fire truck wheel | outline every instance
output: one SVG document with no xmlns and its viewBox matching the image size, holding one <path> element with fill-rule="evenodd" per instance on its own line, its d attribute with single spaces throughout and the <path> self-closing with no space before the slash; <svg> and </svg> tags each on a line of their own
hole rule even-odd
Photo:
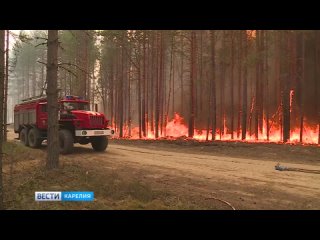
<svg viewBox="0 0 320 240">
<path fill-rule="evenodd" d="M 94 150 L 99 152 L 103 151 L 107 148 L 108 144 L 108 138 L 105 136 L 97 136 L 99 137 L 94 137 L 91 142 L 91 144 Z"/>
<path fill-rule="evenodd" d="M 38 129 L 34 128 L 31 128 L 28 133 L 28 142 L 30 147 L 35 148 L 39 148 L 41 145 L 42 141 L 40 137 L 40 133 Z"/>
<path fill-rule="evenodd" d="M 60 153 L 63 154 L 68 154 L 72 152 L 73 148 L 74 140 L 71 132 L 68 130 L 67 130 L 64 129 L 59 131 L 59 137 Z"/>
<path fill-rule="evenodd" d="M 28 138 L 27 133 L 28 133 L 26 128 L 23 128 L 20 133 L 20 138 L 21 144 L 22 142 L 25 146 L 29 146 Z"/>
</svg>

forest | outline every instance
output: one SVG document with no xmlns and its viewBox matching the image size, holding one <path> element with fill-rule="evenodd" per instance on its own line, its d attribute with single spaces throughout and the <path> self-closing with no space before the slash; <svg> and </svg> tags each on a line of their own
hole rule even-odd
<svg viewBox="0 0 320 240">
<path fill-rule="evenodd" d="M 319 64 L 320 32 L 315 30 L 87 30 L 59 30 L 58 79 L 59 96 L 74 95 L 82 96 L 89 100 L 92 109 L 105 113 L 119 138 L 168 139 L 182 137 L 203 140 L 228 140 L 263 141 L 320 144 L 320 75 Z M 8 74 L 8 105 L 6 118 L 9 123 L 13 121 L 13 107 L 23 99 L 45 94 L 46 83 L 47 31 L 23 31 L 18 35 L 12 34 L 15 40 L 9 55 Z"/>
<path fill-rule="evenodd" d="M 0 30 L 0 98 L 2 102 L 0 109 L 0 209 L 179 209 L 319 209 L 320 151 L 320 31 L 316 30 Z M 66 198 L 66 196 L 91 196 L 84 200 Z M 43 203 L 55 200 L 55 204 Z M 72 200 L 76 203 L 63 203 Z"/>
</svg>

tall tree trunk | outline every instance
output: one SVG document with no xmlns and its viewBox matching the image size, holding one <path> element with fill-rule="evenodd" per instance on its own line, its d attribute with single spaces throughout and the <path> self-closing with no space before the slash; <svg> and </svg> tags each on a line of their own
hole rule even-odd
<svg viewBox="0 0 320 240">
<path fill-rule="evenodd" d="M 224 54 L 220 56 L 221 58 L 220 66 L 221 64 L 220 73 L 220 140 L 222 140 L 222 136 L 224 135 L 225 130 L 224 125 L 225 127 L 225 107 L 224 98 L 225 82 L 226 78 L 225 77 L 226 67 L 225 58 Z M 226 32 L 224 29 L 222 32 L 222 51 L 225 52 L 226 50 Z"/>
<path fill-rule="evenodd" d="M 5 30 L 0 30 L 0 99 L 3 99 L 4 90 L 4 86 L 5 60 Z M 3 128 L 1 125 L 0 132 L 0 210 L 4 209 L 3 196 L 3 185 L 2 170 L 3 150 Z M 0 104 L 0 123 L 2 126 L 3 122 L 3 104 Z"/>
<path fill-rule="evenodd" d="M 260 96 L 260 54 L 260 30 L 256 30 L 256 40 L 255 38 L 256 46 L 256 59 L 257 59 L 255 63 L 256 67 L 256 83 L 255 102 L 255 107 L 254 126 L 254 131 L 256 141 L 259 138 L 258 135 L 259 134 L 258 127 L 260 112 L 260 100 L 259 102 Z"/>
<path fill-rule="evenodd" d="M 195 31 L 191 31 L 191 50 L 190 73 L 190 110 L 189 121 L 188 136 L 192 138 L 194 134 L 194 130 L 195 112 L 195 86 L 194 84 L 196 76 L 196 33 Z"/>
<path fill-rule="evenodd" d="M 181 60 L 180 78 L 181 95 L 181 114 L 185 113 L 184 112 L 184 107 L 183 109 L 184 103 L 184 96 L 183 98 L 184 94 L 183 81 L 184 65 L 184 61 L 183 50 L 184 50 L 183 45 L 183 31 L 181 30 L 180 40 L 181 48 L 180 56 Z"/>
<path fill-rule="evenodd" d="M 266 129 L 267 141 L 269 141 L 270 133 L 269 113 L 270 98 L 269 97 L 269 78 L 268 73 L 269 75 L 268 60 L 268 42 L 269 44 L 268 37 L 268 31 L 266 31 L 265 40 L 265 71 L 266 85 L 265 89 L 266 95 L 265 93 L 266 99 L 266 108 L 265 106 L 266 114 Z"/>
<path fill-rule="evenodd" d="M 139 138 L 142 138 L 142 104 L 141 87 L 141 66 L 140 59 L 137 61 L 139 62 L 138 64 L 139 68 L 137 69 L 138 73 L 138 112 L 139 116 L 138 114 L 139 128 Z"/>
<path fill-rule="evenodd" d="M 238 40 L 239 40 L 238 60 L 238 80 L 239 78 L 238 85 L 238 107 L 237 126 L 237 139 L 241 138 L 240 137 L 241 123 L 241 116 L 242 112 L 241 101 L 242 100 L 241 96 L 242 78 L 242 64 L 243 66 L 242 59 L 242 39 L 243 39 L 241 30 L 239 30 Z"/>
<path fill-rule="evenodd" d="M 300 60 L 301 59 L 299 64 L 300 66 L 300 88 L 299 87 L 300 91 L 300 143 L 304 142 L 303 141 L 303 131 L 304 113 L 304 93 L 303 95 L 304 89 L 305 71 L 305 44 L 304 33 L 301 33 L 300 36 L 300 42 L 302 47 L 301 48 L 301 52 L 298 57 L 300 56 Z"/>
<path fill-rule="evenodd" d="M 5 75 L 4 92 L 4 103 L 3 107 L 4 117 L 4 137 L 3 139 L 5 143 L 7 140 L 7 108 L 8 92 L 8 88 L 9 70 L 9 30 L 6 30 L 6 54 L 5 71 Z"/>
<path fill-rule="evenodd" d="M 149 94 L 150 76 L 150 36 L 149 32 L 145 31 L 145 32 L 147 39 L 146 46 L 147 44 L 146 51 L 146 57 L 145 55 L 146 60 L 145 65 L 146 63 L 145 69 L 146 73 L 145 80 L 145 121 L 146 127 L 145 125 L 146 132 L 146 136 L 148 136 L 149 132 L 149 102 L 150 102 L 149 98 Z"/>
<path fill-rule="evenodd" d="M 316 104 L 317 109 L 318 125 L 318 144 L 320 144 L 320 103 L 319 99 L 320 93 L 320 84 L 318 80 L 319 76 L 320 78 L 319 61 L 319 38 L 320 36 L 319 31 L 317 31 L 315 32 L 316 36 L 316 58 L 315 65 L 316 73 L 315 77 L 316 89 L 316 95 L 317 97 L 315 99 L 317 106 Z"/>
<path fill-rule="evenodd" d="M 262 136 L 263 132 L 263 127 L 264 109 L 264 88 L 265 82 L 264 84 L 265 74 L 264 58 L 263 57 L 265 53 L 265 46 L 264 46 L 266 30 L 260 30 L 260 56 L 259 60 L 260 70 L 260 92 L 259 97 L 260 105 L 259 118 L 258 123 L 259 131 Z"/>
<path fill-rule="evenodd" d="M 151 125 L 150 129 L 153 134 L 154 134 L 154 129 L 155 123 L 154 124 L 155 105 L 155 98 L 157 97 L 157 93 L 155 93 L 155 86 L 156 86 L 154 82 L 157 80 L 157 76 L 156 53 L 156 49 L 155 51 L 156 45 L 156 36 L 155 31 L 151 31 L 151 63 L 149 66 L 151 67 L 150 72 L 151 73 L 150 78 L 150 125 Z"/>
<path fill-rule="evenodd" d="M 41 80 L 41 85 L 42 89 L 41 90 L 41 95 L 40 93 L 41 97 L 44 93 L 45 87 L 45 76 L 44 72 L 45 68 L 44 64 L 41 64 L 41 76 L 40 74 Z M 44 57 L 45 52 L 43 52 L 43 54 L 41 56 L 41 61 L 44 62 L 44 59 L 45 55 Z M 70 83 L 70 89 L 71 87 L 71 81 Z M 71 78 L 71 73 L 70 75 L 70 80 Z M 70 93 L 71 95 L 71 92 Z"/>
<path fill-rule="evenodd" d="M 174 108 L 174 86 L 173 69 L 173 53 L 174 41 L 174 37 L 172 34 L 171 41 L 171 45 L 170 58 L 170 62 L 169 79 L 169 89 L 167 105 L 166 113 L 165 118 L 165 126 L 167 125 L 169 114 L 170 103 L 171 93 L 173 96 L 172 108 Z M 165 131 L 165 135 L 166 137 L 166 133 Z"/>
<path fill-rule="evenodd" d="M 144 137 L 148 136 L 146 134 L 146 97 L 146 33 L 147 32 L 143 31 L 143 47 L 142 45 L 143 50 L 142 61 L 143 61 L 142 78 L 143 78 L 142 85 L 143 90 L 142 97 L 142 118 L 142 129 L 143 135 Z"/>
<path fill-rule="evenodd" d="M 231 84 L 230 88 L 231 102 L 231 129 L 230 127 L 231 133 L 231 139 L 234 139 L 234 32 L 231 32 Z"/>
<path fill-rule="evenodd" d="M 36 75 L 35 64 L 33 64 L 32 69 L 32 97 L 35 97 L 36 96 L 36 92 L 37 80 Z"/>
<path fill-rule="evenodd" d="M 130 138 L 131 136 L 131 120 L 132 122 L 131 115 L 131 71 L 129 67 L 128 80 L 128 128 L 129 130 L 128 134 Z"/>
<path fill-rule="evenodd" d="M 215 75 L 216 77 L 215 58 L 216 57 L 215 50 L 215 31 L 213 30 L 211 30 L 210 38 L 211 42 L 211 60 L 212 68 L 211 87 L 211 91 L 210 95 L 212 104 L 211 111 L 210 109 L 211 118 L 212 124 L 211 122 L 212 132 L 212 139 L 213 141 L 216 140 L 216 80 Z"/>
<path fill-rule="evenodd" d="M 156 92 L 155 101 L 155 138 L 158 138 L 159 136 L 159 121 L 160 105 L 160 101 L 159 84 L 161 76 L 161 70 L 160 65 L 161 65 L 160 61 L 161 43 L 160 39 L 161 39 L 160 33 L 157 31 L 156 34 L 156 45 L 158 46 L 156 49 L 156 74 L 156 83 L 155 94 Z"/>
<path fill-rule="evenodd" d="M 31 97 L 30 96 L 30 58 L 27 64 L 27 73 L 26 71 L 27 77 L 26 75 L 27 79 L 26 77 L 27 85 L 26 83 L 27 89 L 26 87 L 27 91 L 27 98 Z"/>
<path fill-rule="evenodd" d="M 160 62 L 160 88 L 159 86 L 160 94 L 160 133 L 162 137 L 163 135 L 163 125 L 164 121 L 163 120 L 165 111 L 165 95 L 166 91 L 165 72 L 165 42 L 167 34 L 165 34 L 167 33 L 162 31 L 161 34 Z"/>
<path fill-rule="evenodd" d="M 242 94 L 242 122 L 241 127 L 242 131 L 242 135 L 241 139 L 244 140 L 246 139 L 247 125 L 247 52 L 248 44 L 247 37 L 247 33 L 244 29 L 243 34 L 244 42 L 243 40 L 244 46 L 244 61 L 245 59 L 244 68 L 244 73 L 242 91 L 243 91 Z"/>
<path fill-rule="evenodd" d="M 124 47 L 122 47 L 121 50 L 121 66 L 120 70 L 121 72 L 120 76 L 119 89 L 118 93 L 119 92 L 118 96 L 119 100 L 119 109 L 118 107 L 119 115 L 119 126 L 120 130 L 119 135 L 121 137 L 123 137 L 123 130 L 124 112 L 124 106 L 123 102 L 124 94 L 123 88 L 124 76 Z M 123 42 L 123 39 L 122 40 Z"/>
<path fill-rule="evenodd" d="M 283 142 L 288 142 L 290 139 L 290 90 L 289 86 L 288 61 L 288 43 L 289 37 L 287 32 L 284 32 L 280 35 L 282 35 L 282 50 L 283 54 L 280 54 L 285 58 L 280 60 L 282 63 L 281 66 L 282 86 L 282 103 L 283 109 L 282 107 L 283 119 Z"/>
<path fill-rule="evenodd" d="M 58 121 L 58 100 L 57 81 L 58 59 L 57 60 L 58 54 L 58 30 L 48 30 L 48 41 L 47 64 L 47 89 L 46 89 L 48 105 L 48 136 L 47 159 L 47 163 L 46 165 L 48 169 L 58 168 L 59 162 L 59 136 L 58 132 L 59 128 Z"/>
</svg>

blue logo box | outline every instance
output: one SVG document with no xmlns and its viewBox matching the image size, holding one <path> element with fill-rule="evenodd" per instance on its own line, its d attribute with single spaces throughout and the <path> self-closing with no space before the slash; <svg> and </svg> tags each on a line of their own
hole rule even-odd
<svg viewBox="0 0 320 240">
<path fill-rule="evenodd" d="M 54 191 L 56 192 L 51 192 L 45 191 L 47 192 L 42 191 L 44 192 L 35 192 L 35 201 L 93 201 L 94 199 L 94 192 L 60 192 Z"/>
<path fill-rule="evenodd" d="M 94 193 L 92 192 L 62 192 L 62 201 L 93 201 L 94 199 Z"/>
</svg>

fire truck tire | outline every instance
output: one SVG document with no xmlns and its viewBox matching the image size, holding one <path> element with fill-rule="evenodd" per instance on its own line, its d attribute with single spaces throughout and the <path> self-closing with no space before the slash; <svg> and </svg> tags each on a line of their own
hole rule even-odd
<svg viewBox="0 0 320 240">
<path fill-rule="evenodd" d="M 41 145 L 42 141 L 40 137 L 40 133 L 38 129 L 34 128 L 31 128 L 28 132 L 28 142 L 30 147 L 35 148 L 39 148 Z"/>
<path fill-rule="evenodd" d="M 26 128 L 23 128 L 20 133 L 20 138 L 19 136 L 21 143 L 22 143 L 26 146 L 29 146 L 28 137 L 28 132 Z"/>
<path fill-rule="evenodd" d="M 68 130 L 63 129 L 59 131 L 59 139 L 60 153 L 63 154 L 67 154 L 71 153 L 73 149 L 74 141 L 72 133 Z"/>
<path fill-rule="evenodd" d="M 105 136 L 97 136 L 99 137 L 94 137 L 91 142 L 91 144 L 94 150 L 99 152 L 103 151 L 107 148 L 108 144 L 108 138 Z"/>
</svg>

